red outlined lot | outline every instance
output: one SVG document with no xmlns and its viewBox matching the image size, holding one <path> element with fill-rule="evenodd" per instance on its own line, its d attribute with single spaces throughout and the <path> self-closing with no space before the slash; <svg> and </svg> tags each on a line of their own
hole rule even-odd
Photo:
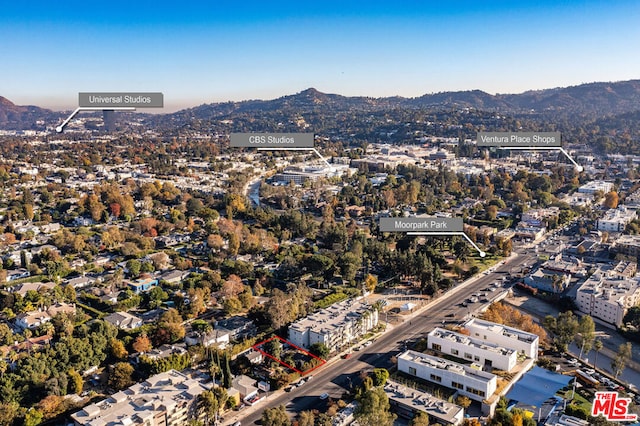
<svg viewBox="0 0 640 426">
<path fill-rule="evenodd" d="M 278 336 L 275 336 L 254 345 L 252 348 L 265 356 L 298 373 L 303 376 L 308 374 L 327 363 L 326 361 L 311 353 Z M 301 353 L 311 358 L 319 361 L 319 363 L 313 367 L 304 371 L 302 371 L 297 368 L 274 357 L 262 349 L 262 346 L 275 339 L 279 340 L 285 347 L 292 348 Z"/>
</svg>

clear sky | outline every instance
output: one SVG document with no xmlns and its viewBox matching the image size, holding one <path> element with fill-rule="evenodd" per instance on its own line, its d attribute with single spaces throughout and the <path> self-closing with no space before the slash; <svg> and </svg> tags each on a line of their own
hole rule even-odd
<svg viewBox="0 0 640 426">
<path fill-rule="evenodd" d="M 252 1 L 246 0 L 172 1 L 120 0 L 50 1 L 5 1 L 0 10 L 0 94 L 19 104 L 34 104 L 56 109 L 76 107 L 79 91 L 162 91 L 165 96 L 165 112 L 209 102 L 250 99 L 270 99 L 314 87 L 323 92 L 377 97 L 395 95 L 411 97 L 440 91 L 479 89 L 492 93 L 511 93 L 599 81 L 615 81 L 640 78 L 640 2 L 633 0 L 599 1 L 524 0 L 358 1 Z"/>
</svg>

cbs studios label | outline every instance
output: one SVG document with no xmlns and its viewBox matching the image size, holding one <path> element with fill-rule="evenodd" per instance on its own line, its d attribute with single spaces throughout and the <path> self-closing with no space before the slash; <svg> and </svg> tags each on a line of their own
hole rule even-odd
<svg viewBox="0 0 640 426">
<path fill-rule="evenodd" d="M 230 136 L 230 147 L 247 147 L 270 148 L 314 148 L 314 133 L 232 133 Z"/>
</svg>

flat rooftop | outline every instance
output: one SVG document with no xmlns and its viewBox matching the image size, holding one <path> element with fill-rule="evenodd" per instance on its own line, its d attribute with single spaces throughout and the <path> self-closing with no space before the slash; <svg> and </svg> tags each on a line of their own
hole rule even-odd
<svg viewBox="0 0 640 426">
<path fill-rule="evenodd" d="M 451 372 L 461 376 L 467 376 L 481 381 L 488 382 L 498 377 L 494 374 L 478 370 L 468 366 L 422 353 L 409 350 L 397 356 L 402 359 L 416 363 L 423 364 L 435 369 Z"/>
<path fill-rule="evenodd" d="M 490 351 L 503 356 L 508 356 L 516 352 L 516 350 L 504 348 L 494 344 L 485 342 L 465 335 L 441 328 L 436 328 L 427 336 L 433 336 L 448 340 L 452 342 L 480 349 L 486 351 Z"/>
<path fill-rule="evenodd" d="M 443 422 L 453 424 L 457 423 L 456 419 L 461 418 L 464 414 L 464 409 L 461 407 L 438 398 L 431 394 L 407 387 L 389 379 L 384 387 L 385 392 L 389 399 L 417 411 L 421 411 L 427 413 L 430 417 L 435 418 Z"/>
<path fill-rule="evenodd" d="M 483 329 L 494 334 L 502 335 L 510 338 L 519 340 L 527 343 L 531 343 L 538 339 L 537 335 L 530 333 L 511 327 L 505 325 L 483 320 L 476 318 L 472 318 L 464 324 L 465 327 L 472 326 L 479 329 Z"/>
</svg>

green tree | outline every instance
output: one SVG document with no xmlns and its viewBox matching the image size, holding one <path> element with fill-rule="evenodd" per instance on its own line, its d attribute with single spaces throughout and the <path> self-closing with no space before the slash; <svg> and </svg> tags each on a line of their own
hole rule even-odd
<svg viewBox="0 0 640 426">
<path fill-rule="evenodd" d="M 396 416 L 390 412 L 390 406 L 388 398 L 384 390 L 380 387 L 373 387 L 359 395 L 358 400 L 359 404 L 354 414 L 354 416 L 360 425 L 365 426 L 392 426 Z"/>
<path fill-rule="evenodd" d="M 318 342 L 310 346 L 309 351 L 313 354 L 323 359 L 327 359 L 329 355 L 330 351 L 329 349 L 324 343 Z"/>
<path fill-rule="evenodd" d="M 299 413 L 298 422 L 298 426 L 314 426 L 315 422 L 315 416 L 313 411 L 303 411 Z"/>
<path fill-rule="evenodd" d="M 389 373 L 386 369 L 382 368 L 375 368 L 373 371 L 372 375 L 373 385 L 376 386 L 384 386 L 386 383 L 389 377 Z"/>
<path fill-rule="evenodd" d="M 579 348 L 580 346 L 580 355 L 587 354 L 589 353 L 593 346 L 595 338 L 595 324 L 591 316 L 587 315 L 583 315 L 580 320 L 578 327 L 578 331 L 575 336 L 575 341 Z"/>
<path fill-rule="evenodd" d="M 461 395 L 456 398 L 456 404 L 460 406 L 465 409 L 466 409 L 470 406 L 472 402 L 471 399 L 466 396 L 462 395 Z"/>
<path fill-rule="evenodd" d="M 198 397 L 197 402 L 197 408 L 200 413 L 204 416 L 204 424 L 209 425 L 214 423 L 219 409 L 219 403 L 213 392 L 210 390 L 206 390 L 201 393 Z"/>
<path fill-rule="evenodd" d="M 24 420 L 24 426 L 35 426 L 41 424 L 44 417 L 43 413 L 35 408 L 30 408 L 32 409 L 27 410 Z"/>
<path fill-rule="evenodd" d="M 427 413 L 420 411 L 419 413 L 414 416 L 410 423 L 410 426 L 429 426 L 430 422 L 429 421 L 429 417 Z"/>
<path fill-rule="evenodd" d="M 265 409 L 262 415 L 261 424 L 265 426 L 291 426 L 291 422 L 286 412 L 284 405 L 280 405 L 272 408 Z"/>
<path fill-rule="evenodd" d="M 121 390 L 126 388 L 133 384 L 133 380 L 132 378 L 134 371 L 134 369 L 132 365 L 126 362 L 119 362 L 114 365 L 113 370 L 109 374 L 108 383 L 110 387 L 117 390 Z"/>
<path fill-rule="evenodd" d="M 72 369 L 67 372 L 70 382 L 70 389 L 71 393 L 77 394 L 81 393 L 84 385 L 84 381 L 82 377 L 78 372 Z"/>
</svg>

